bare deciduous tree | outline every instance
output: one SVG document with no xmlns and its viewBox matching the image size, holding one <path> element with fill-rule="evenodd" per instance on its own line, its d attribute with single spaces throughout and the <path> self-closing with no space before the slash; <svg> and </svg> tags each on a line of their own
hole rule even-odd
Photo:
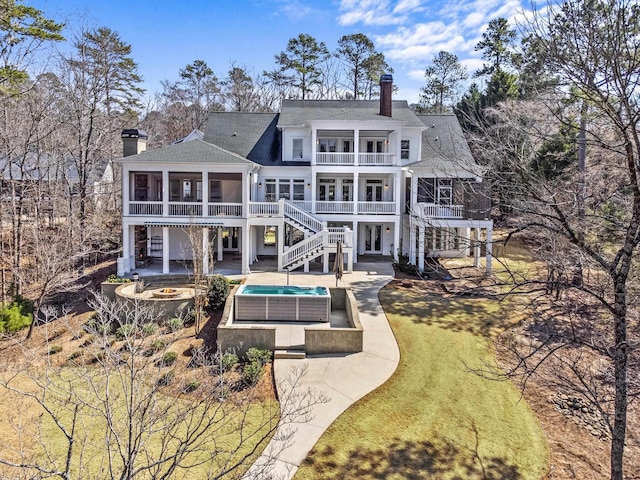
<svg viewBox="0 0 640 480">
<path fill-rule="evenodd" d="M 236 392 L 225 376 L 222 352 L 195 351 L 187 367 L 174 362 L 170 342 L 154 328 L 156 313 L 138 303 L 112 302 L 98 296 L 92 304 L 96 314 L 91 322 L 75 333 L 84 345 L 62 366 L 22 343 L 21 361 L 7 369 L 0 382 L 0 391 L 18 405 L 26 403 L 29 409 L 15 411 L 11 423 L 21 441 L 2 451 L 0 462 L 9 474 L 33 478 L 94 478 L 98 479 L 171 478 L 187 471 L 201 478 L 237 478 L 244 472 L 261 451 L 279 426 L 308 421 L 311 406 L 326 400 L 311 390 L 297 387 L 304 370 L 298 370 L 281 385 L 279 403 L 258 396 L 259 385 L 250 385 Z M 48 318 L 47 328 L 64 320 Z M 15 413 L 29 413 L 25 418 Z M 179 331 L 167 335 L 179 336 Z"/>
</svg>

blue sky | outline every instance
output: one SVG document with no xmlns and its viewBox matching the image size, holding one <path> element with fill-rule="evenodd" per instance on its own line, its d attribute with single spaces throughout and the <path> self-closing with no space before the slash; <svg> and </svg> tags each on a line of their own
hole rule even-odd
<svg viewBox="0 0 640 480">
<path fill-rule="evenodd" d="M 472 74 L 483 63 L 474 48 L 490 20 L 502 16 L 515 23 L 523 14 L 522 0 L 445 0 L 431 1 L 409 0 L 235 0 L 199 0 L 185 1 L 149 0 L 26 0 L 22 2 L 43 10 L 47 16 L 68 23 L 67 38 L 71 38 L 73 28 L 83 25 L 91 27 L 106 26 L 118 32 L 124 41 L 131 44 L 148 96 L 161 89 L 160 80 L 176 80 L 179 69 L 197 59 L 205 60 L 220 79 L 224 77 L 232 61 L 257 73 L 274 66 L 273 56 L 286 48 L 287 41 L 301 33 L 310 34 L 334 51 L 341 35 L 362 32 L 370 37 L 395 71 L 394 82 L 400 90 L 394 98 L 417 102 L 420 87 L 424 84 L 424 69 L 441 49 L 457 54 Z"/>
</svg>

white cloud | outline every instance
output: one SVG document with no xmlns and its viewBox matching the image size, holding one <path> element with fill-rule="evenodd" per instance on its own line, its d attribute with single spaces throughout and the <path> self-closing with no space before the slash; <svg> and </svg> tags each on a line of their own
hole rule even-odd
<svg viewBox="0 0 640 480">
<path fill-rule="evenodd" d="M 421 6 L 422 2 L 419 0 L 400 0 L 396 5 L 393 10 L 394 13 L 413 12 L 417 11 L 422 10 Z"/>
<path fill-rule="evenodd" d="M 281 12 L 292 21 L 299 21 L 305 18 L 310 16 L 314 10 L 309 6 L 299 0 L 277 0 L 276 3 L 279 11 Z"/>
<path fill-rule="evenodd" d="M 424 77 L 425 73 L 425 69 L 414 69 L 406 72 L 407 77 L 412 78 L 418 80 L 422 80 L 426 77 Z"/>
<path fill-rule="evenodd" d="M 394 4 L 389 0 L 342 0 L 339 7 L 340 14 L 337 19 L 341 25 L 352 25 L 358 23 L 381 26 L 388 25 L 400 25 L 406 23 L 409 19 L 408 14 L 423 10 L 422 3 L 420 0 L 399 0 Z"/>
</svg>

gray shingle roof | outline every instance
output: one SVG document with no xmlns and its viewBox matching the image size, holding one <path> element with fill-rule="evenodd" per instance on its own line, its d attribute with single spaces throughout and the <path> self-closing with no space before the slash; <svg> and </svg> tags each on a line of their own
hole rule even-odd
<svg viewBox="0 0 640 480">
<path fill-rule="evenodd" d="M 418 169 L 437 170 L 456 175 L 481 175 L 483 169 L 475 162 L 456 116 L 452 114 L 417 115 L 417 118 L 428 128 L 422 132 L 422 143 L 421 160 L 410 165 L 410 169 Z"/>
<path fill-rule="evenodd" d="M 361 121 L 377 121 L 388 120 L 388 118 L 379 114 L 380 105 L 378 100 L 283 100 L 278 127 L 297 126 L 303 125 L 310 120 L 338 120 Z M 404 126 L 423 127 L 422 123 L 410 109 L 406 101 L 394 100 L 392 104 L 392 119 L 403 122 Z"/>
<path fill-rule="evenodd" d="M 201 140 L 192 140 L 154 150 L 143 152 L 139 154 L 122 158 L 118 162 L 151 162 L 162 163 L 166 162 L 199 163 L 238 164 L 243 164 L 250 165 L 253 163 L 237 154 L 229 151 Z"/>
<path fill-rule="evenodd" d="M 280 143 L 280 135 L 276 127 L 278 114 L 272 113 L 228 112 L 214 112 L 208 117 L 204 130 L 204 140 L 262 165 L 271 165 L 279 162 L 281 154 Z"/>
</svg>

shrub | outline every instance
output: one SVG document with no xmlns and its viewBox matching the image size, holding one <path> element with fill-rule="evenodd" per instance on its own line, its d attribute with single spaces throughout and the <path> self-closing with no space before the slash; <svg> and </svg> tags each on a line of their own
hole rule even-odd
<svg viewBox="0 0 640 480">
<path fill-rule="evenodd" d="M 165 373 L 160 376 L 157 382 L 158 386 L 166 386 L 170 385 L 173 381 L 175 377 L 175 375 L 174 371 L 170 371 Z"/>
<path fill-rule="evenodd" d="M 58 345 L 51 345 L 49 349 L 48 354 L 51 355 L 58 353 L 61 351 L 62 351 L 62 346 Z"/>
<path fill-rule="evenodd" d="M 177 317 L 174 317 L 167 320 L 166 319 L 165 325 L 168 326 L 171 331 L 174 332 L 184 327 L 184 322 L 181 318 Z"/>
<path fill-rule="evenodd" d="M 220 361 L 220 366 L 223 371 L 227 371 L 237 364 L 239 360 L 237 355 L 235 353 L 227 352 L 221 356 Z"/>
<path fill-rule="evenodd" d="M 185 393 L 189 393 L 194 391 L 199 388 L 200 384 L 200 382 L 196 380 L 192 380 L 187 383 L 183 389 L 184 394 Z"/>
<path fill-rule="evenodd" d="M 255 385 L 258 381 L 262 375 L 263 367 L 259 362 L 255 361 L 245 365 L 243 371 L 243 380 L 249 385 Z"/>
<path fill-rule="evenodd" d="M 122 340 L 135 334 L 135 326 L 131 324 L 125 324 L 117 328 L 115 333 L 116 339 L 121 340 Z"/>
<path fill-rule="evenodd" d="M 168 351 L 163 354 L 161 361 L 161 366 L 169 366 L 173 364 L 174 364 L 177 359 L 177 355 L 178 356 L 176 352 Z"/>
<path fill-rule="evenodd" d="M 67 357 L 68 360 L 72 360 L 77 358 L 81 356 L 83 352 L 79 350 L 77 350 L 73 352 Z"/>
<path fill-rule="evenodd" d="M 94 335 L 90 335 L 86 337 L 83 342 L 81 342 L 79 346 L 83 348 L 84 348 L 90 345 L 94 342 L 95 338 L 95 336 Z"/>
<path fill-rule="evenodd" d="M 19 296 L 18 295 L 11 304 L 6 305 L 4 304 L 0 305 L 0 333 L 11 332 L 16 332 L 30 325 L 33 319 L 33 308 L 31 302 Z"/>
<path fill-rule="evenodd" d="M 141 331 L 143 336 L 146 337 L 150 336 L 156 333 L 158 329 L 158 325 L 156 323 L 150 322 L 142 325 Z"/>
<path fill-rule="evenodd" d="M 246 355 L 247 359 L 251 362 L 258 362 L 263 366 L 271 361 L 271 353 L 269 350 L 252 347 L 248 349 Z"/>
<path fill-rule="evenodd" d="M 218 310 L 222 308 L 230 292 L 230 288 L 228 280 L 223 275 L 213 275 L 209 281 L 209 287 L 207 295 L 209 308 L 214 310 Z"/>
<path fill-rule="evenodd" d="M 150 348 L 152 351 L 156 352 L 161 350 L 165 348 L 166 344 L 165 340 L 160 339 L 156 339 L 151 343 Z"/>
<path fill-rule="evenodd" d="M 102 335 L 110 333 L 111 328 L 111 324 L 107 322 L 102 321 L 97 315 L 94 315 L 86 322 L 84 327 L 86 331 L 93 334 Z"/>
<path fill-rule="evenodd" d="M 126 278 L 119 277 L 115 274 L 112 274 L 107 277 L 106 282 L 109 283 L 130 283 L 131 281 L 130 279 Z"/>
</svg>

